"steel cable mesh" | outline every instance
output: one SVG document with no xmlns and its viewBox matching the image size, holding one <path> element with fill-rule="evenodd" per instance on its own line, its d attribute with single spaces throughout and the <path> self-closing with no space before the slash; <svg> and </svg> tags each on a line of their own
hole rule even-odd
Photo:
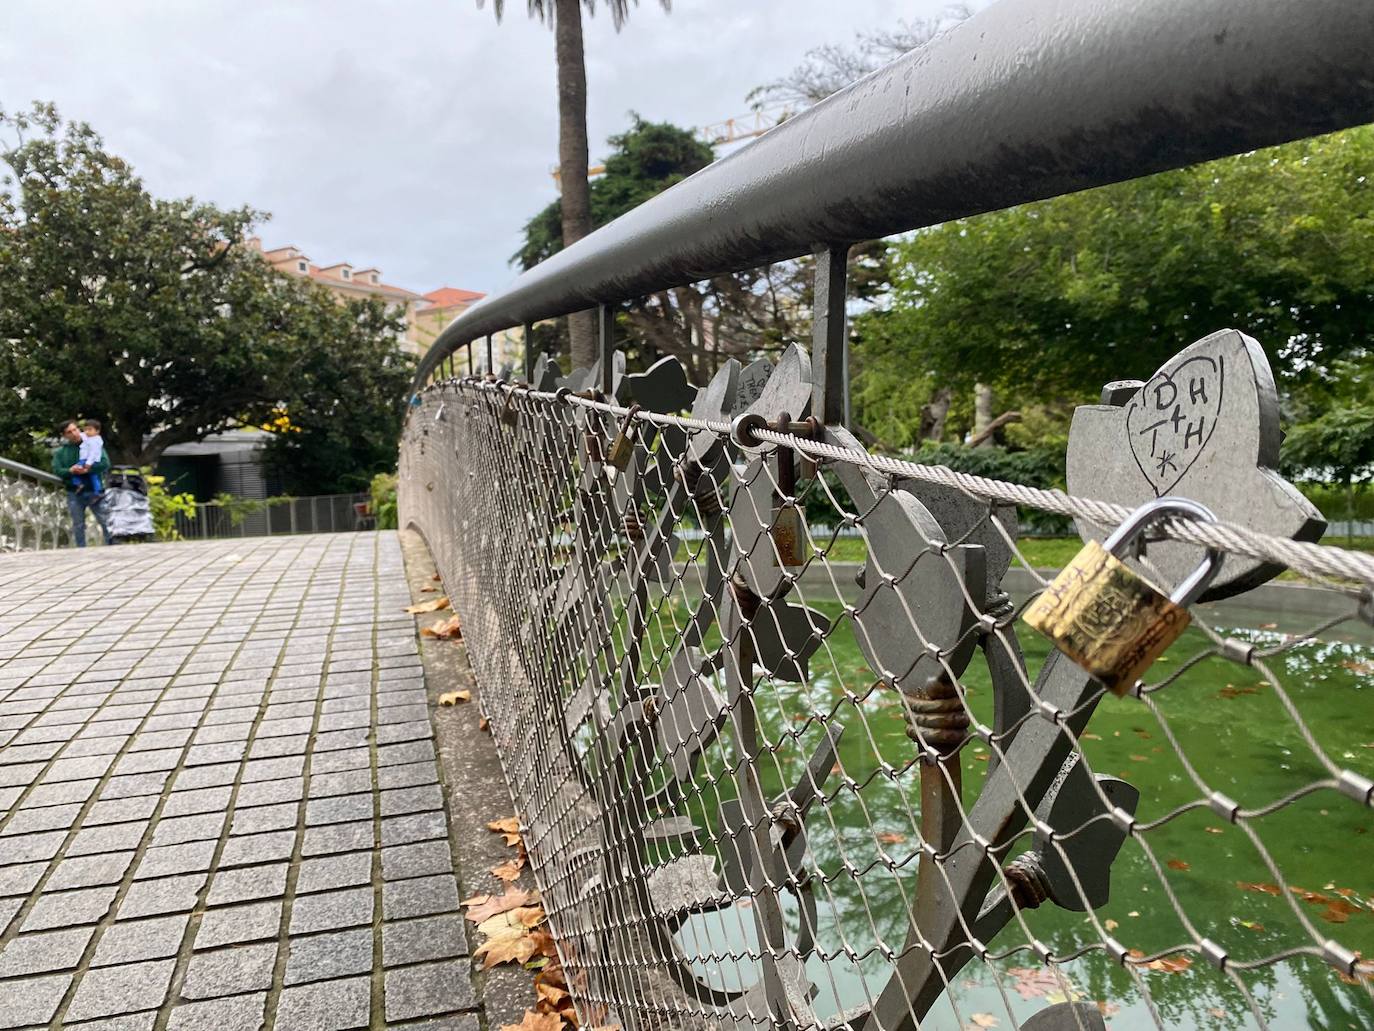
<svg viewBox="0 0 1374 1031">
<path fill-rule="evenodd" d="M 1017 619 L 1046 581 L 1018 544 L 1015 508 L 945 487 L 915 484 L 837 460 L 787 474 L 788 448 L 741 449 L 717 431 L 632 419 L 631 454 L 623 472 L 606 462 L 623 419 L 597 406 L 470 380 L 448 380 L 421 393 L 401 449 L 402 518 L 424 532 L 458 613 L 555 938 L 584 1024 L 647 1027 L 1034 1027 L 1291 1025 L 1295 1014 L 1361 1026 L 1374 1016 L 1374 970 L 1359 959 L 1374 946 L 1369 857 L 1371 746 L 1367 588 L 1345 583 L 1345 610 L 1290 631 L 1260 613 L 1208 608 L 1130 697 L 1111 697 Z M 799 554 L 773 528 L 795 493 Z"/>
</svg>

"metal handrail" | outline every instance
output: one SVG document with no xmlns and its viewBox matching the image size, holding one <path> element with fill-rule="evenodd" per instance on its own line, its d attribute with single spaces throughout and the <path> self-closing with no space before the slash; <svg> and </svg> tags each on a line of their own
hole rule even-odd
<svg viewBox="0 0 1374 1031">
<path fill-rule="evenodd" d="M 1347 127 L 1374 119 L 1374 80 L 1368 73 L 1368 55 L 1374 52 L 1374 6 L 1361 0 L 1156 0 L 1109 4 L 1096 0 L 1002 0 L 923 47 L 889 64 L 551 257 L 457 318 L 439 336 L 418 367 L 415 383 L 422 386 L 447 356 L 490 333 L 834 246 L 879 237 Z"/>
<path fill-rule="evenodd" d="M 6 471 L 45 483 L 61 486 L 65 483 L 61 478 L 50 473 L 16 461 L 0 457 L 0 471 Z"/>
</svg>

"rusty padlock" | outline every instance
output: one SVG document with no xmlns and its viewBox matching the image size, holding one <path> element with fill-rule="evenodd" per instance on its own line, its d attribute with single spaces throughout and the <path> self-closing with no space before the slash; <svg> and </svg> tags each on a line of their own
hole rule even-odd
<svg viewBox="0 0 1374 1031">
<path fill-rule="evenodd" d="M 1192 619 L 1186 607 L 1199 597 L 1217 573 L 1222 557 L 1218 550 L 1208 548 L 1196 570 L 1167 596 L 1118 558 L 1154 520 L 1176 514 L 1205 522 L 1216 522 L 1216 518 L 1206 507 L 1184 498 L 1160 497 L 1137 508 L 1101 545 L 1090 540 L 1023 614 L 1024 621 L 1050 639 L 1063 654 L 1118 696 L 1126 694 L 1156 659 L 1181 635 Z"/>
<path fill-rule="evenodd" d="M 779 447 L 776 452 L 777 464 L 777 489 L 775 493 L 775 504 L 770 525 L 770 533 L 773 545 L 773 564 L 785 568 L 801 566 L 806 560 L 807 550 L 800 509 L 796 501 L 796 480 L 795 455 L 789 448 Z"/>
<path fill-rule="evenodd" d="M 618 431 L 606 455 L 606 462 L 622 473 L 627 469 L 633 456 L 634 444 L 637 433 L 634 420 L 640 408 L 638 404 L 632 404 L 620 423 Z"/>
</svg>

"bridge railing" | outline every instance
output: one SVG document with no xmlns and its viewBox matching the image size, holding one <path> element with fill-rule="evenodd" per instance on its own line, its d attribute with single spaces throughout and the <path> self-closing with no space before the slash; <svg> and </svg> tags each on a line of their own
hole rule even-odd
<svg viewBox="0 0 1374 1031">
<path fill-rule="evenodd" d="M 1220 329 L 1077 409 L 1067 449 L 1067 493 L 984 479 L 868 453 L 848 430 L 843 256 L 852 242 L 1362 122 L 1374 115 L 1374 17 L 1361 2 L 1005 0 L 581 241 L 454 321 L 423 362 L 400 452 L 400 521 L 423 531 L 459 616 L 560 960 L 583 1024 L 658 1027 L 1024 1028 L 1337 1025 L 1368 1022 L 1374 1003 L 1374 887 L 1363 877 L 1374 785 L 1366 709 L 1374 664 L 1374 557 L 1320 544 L 1323 517 L 1277 474 L 1278 400 L 1263 349 L 1239 331 Z M 614 305 L 644 293 L 804 253 L 817 255 L 811 353 L 792 345 L 777 362 L 723 363 L 709 383 L 691 384 L 675 359 L 630 373 L 613 340 Z M 487 334 L 592 307 L 599 311 L 601 361 L 566 377 L 547 360 L 529 361 L 521 379 L 460 375 Z M 1026 558 L 1017 524 L 1037 514 L 1071 518 L 1084 541 L 1099 541 L 1137 514 L 1148 532 L 1118 549 L 1125 568 L 1089 548 L 1054 582 Z M 1139 591 L 1138 576 L 1179 594 L 1182 611 Z M 1179 496 L 1200 507 L 1148 508 L 1162 496 Z M 1140 434 L 1162 412 L 1171 429 Z"/>
<path fill-rule="evenodd" d="M 66 547 L 72 545 L 71 518 L 68 511 L 65 487 L 60 479 L 52 474 L 12 460 L 0 458 L 0 553 Z M 100 543 L 103 539 L 94 516 L 87 516 L 87 543 Z"/>
</svg>

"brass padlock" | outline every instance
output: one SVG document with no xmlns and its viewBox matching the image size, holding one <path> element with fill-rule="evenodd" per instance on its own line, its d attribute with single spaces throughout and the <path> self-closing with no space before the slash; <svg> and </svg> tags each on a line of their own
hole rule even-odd
<svg viewBox="0 0 1374 1031">
<path fill-rule="evenodd" d="M 622 473 L 627 469 L 633 455 L 634 443 L 637 433 L 634 420 L 640 406 L 633 403 L 621 421 L 617 434 L 607 453 L 606 462 Z"/>
<path fill-rule="evenodd" d="M 1118 696 L 1126 694 L 1150 666 L 1185 630 L 1191 619 L 1186 607 L 1198 598 L 1214 578 L 1222 558 L 1219 550 L 1207 549 L 1197 569 L 1168 596 L 1117 558 L 1155 520 L 1175 514 L 1210 523 L 1217 519 L 1206 507 L 1184 498 L 1162 497 L 1142 505 L 1102 545 L 1090 540 L 1023 614 L 1024 621 L 1050 639 L 1067 657 Z"/>
<path fill-rule="evenodd" d="M 808 552 L 800 510 L 795 499 L 796 491 L 795 456 L 789 448 L 779 447 L 776 452 L 778 463 L 776 501 L 770 524 L 770 531 L 773 547 L 773 565 L 784 568 L 798 567 L 804 564 Z"/>
</svg>

